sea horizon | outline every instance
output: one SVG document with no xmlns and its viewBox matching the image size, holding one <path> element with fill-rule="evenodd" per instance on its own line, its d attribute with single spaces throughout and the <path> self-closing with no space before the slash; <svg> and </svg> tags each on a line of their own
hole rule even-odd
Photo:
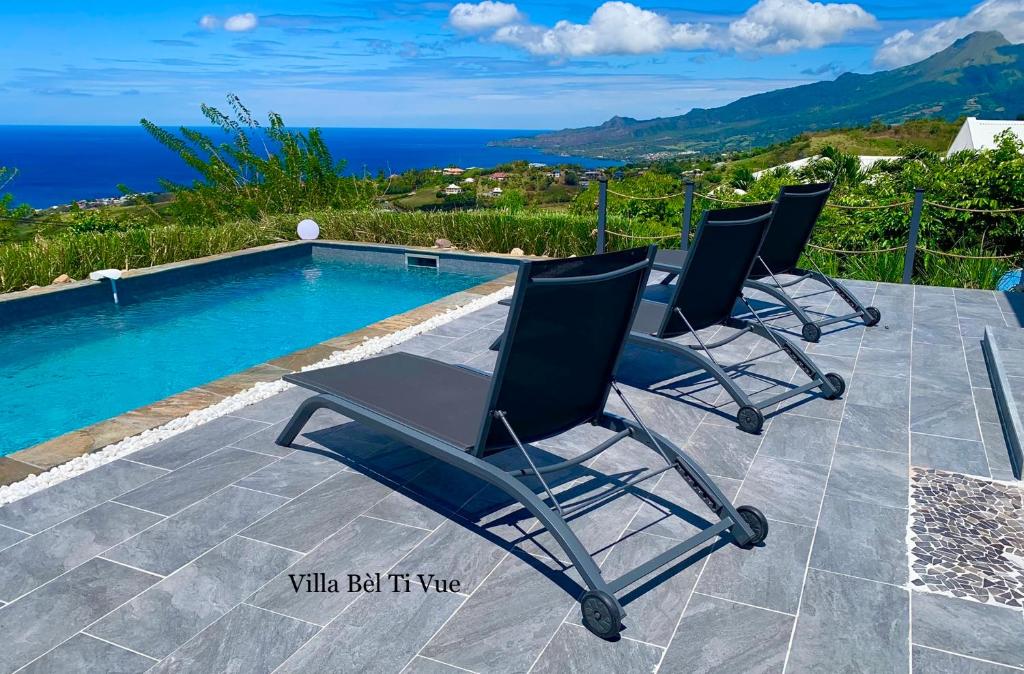
<svg viewBox="0 0 1024 674">
<path fill-rule="evenodd" d="M 18 175 L 0 192 L 13 194 L 15 204 L 25 203 L 36 209 L 119 195 L 118 185 L 123 184 L 137 192 L 163 192 L 159 179 L 189 183 L 197 176 L 181 159 L 150 136 L 142 126 L 122 125 L 84 125 L 0 124 L 0 166 L 17 169 Z M 457 165 L 463 167 L 489 167 L 517 160 L 550 164 L 571 163 L 589 168 L 615 165 L 621 162 L 599 158 L 557 155 L 533 149 L 489 146 L 489 142 L 543 132 L 535 129 L 484 129 L 373 127 L 315 127 L 320 129 L 335 160 L 347 160 L 346 172 L 353 175 L 382 171 L 392 173 Z M 191 128 L 218 133 L 219 129 L 210 126 L 186 125 Z M 298 131 L 313 127 L 294 126 Z M 179 127 L 163 125 L 172 130 Z"/>
</svg>

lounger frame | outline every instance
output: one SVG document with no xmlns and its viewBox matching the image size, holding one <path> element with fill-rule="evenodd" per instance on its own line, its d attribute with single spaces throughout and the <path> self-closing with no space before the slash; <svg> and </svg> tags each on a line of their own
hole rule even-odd
<svg viewBox="0 0 1024 674">
<path fill-rule="evenodd" d="M 602 411 L 591 418 L 588 423 L 608 430 L 614 435 L 578 456 L 550 466 L 536 467 L 514 430 L 514 422 L 492 406 L 506 370 L 509 349 L 502 348 L 492 378 L 491 401 L 482 423 L 477 445 L 469 451 L 350 399 L 321 391 L 301 404 L 277 438 L 277 444 L 289 447 L 315 412 L 326 408 L 381 432 L 492 485 L 525 508 L 549 531 L 580 575 L 588 590 L 581 599 L 587 628 L 605 638 L 617 639 L 625 613 L 615 594 L 716 537 L 729 533 L 735 544 L 747 548 L 763 540 L 767 532 L 767 522 L 757 509 L 745 506 L 738 509 L 696 462 L 674 443 L 647 427 L 612 378 L 608 381 L 598 408 L 602 410 L 612 389 L 620 396 L 633 419 Z M 718 519 L 715 523 L 614 579 L 607 580 L 566 520 L 609 502 L 644 481 L 674 469 Z M 629 437 L 658 454 L 666 464 L 662 468 L 650 469 L 594 496 L 560 504 L 543 476 L 582 464 Z M 492 423 L 504 424 L 514 441 L 512 446 L 521 450 L 529 467 L 507 471 L 484 459 L 494 448 L 487 448 L 488 428 Z M 521 270 L 505 328 L 513 334 L 520 317 L 528 284 L 561 284 L 584 283 L 599 276 L 532 279 Z M 604 632 L 586 621 L 587 606 L 610 609 L 611 625 Z M 651 246 L 632 310 L 635 315 L 655 251 Z M 522 481 L 522 477 L 536 476 L 548 494 L 544 499 Z M 635 271 L 635 267 L 599 275 L 603 277 Z M 617 351 L 616 362 L 626 342 L 623 337 Z"/>
</svg>

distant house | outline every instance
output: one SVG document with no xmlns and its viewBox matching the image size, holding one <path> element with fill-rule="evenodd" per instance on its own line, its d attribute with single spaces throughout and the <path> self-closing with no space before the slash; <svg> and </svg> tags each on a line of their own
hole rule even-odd
<svg viewBox="0 0 1024 674">
<path fill-rule="evenodd" d="M 461 194 L 463 191 L 461 187 L 455 184 L 450 184 L 444 189 L 444 193 L 449 196 Z"/>
<path fill-rule="evenodd" d="M 456 167 L 449 167 L 445 168 L 441 171 L 443 175 L 450 176 L 457 176 L 462 175 L 465 171 L 464 169 Z"/>
<path fill-rule="evenodd" d="M 579 187 L 584 190 L 588 188 L 590 184 L 590 179 L 586 178 L 583 178 L 579 180 Z"/>
<path fill-rule="evenodd" d="M 947 153 L 947 157 L 958 151 L 990 149 L 996 147 L 996 137 L 1004 131 L 1009 130 L 1022 141 L 1024 141 L 1024 121 L 998 120 L 980 120 L 970 116 L 965 121 L 951 145 Z"/>
<path fill-rule="evenodd" d="M 779 168 L 788 168 L 793 171 L 798 171 L 814 160 L 819 159 L 819 155 L 802 158 L 783 164 L 758 171 L 753 173 L 755 180 Z M 874 164 L 880 161 L 890 161 L 900 158 L 897 156 L 882 156 L 860 155 L 859 158 L 861 169 L 865 171 L 869 170 Z"/>
<path fill-rule="evenodd" d="M 590 180 L 594 180 L 599 179 L 604 176 L 604 172 L 599 170 L 589 170 L 584 173 L 584 177 Z"/>
<path fill-rule="evenodd" d="M 464 179 L 461 181 L 465 184 L 472 184 L 476 182 L 474 178 L 468 177 Z"/>
<path fill-rule="evenodd" d="M 491 179 L 499 182 L 503 182 L 507 180 L 510 176 L 510 174 L 503 172 L 495 172 L 489 176 Z"/>
<path fill-rule="evenodd" d="M 490 193 L 489 193 L 491 197 L 499 197 L 503 194 L 503 190 L 499 187 L 496 187 L 492 189 Z"/>
<path fill-rule="evenodd" d="M 539 162 L 531 162 L 529 165 L 530 168 L 544 168 L 548 165 L 547 164 Z"/>
<path fill-rule="evenodd" d="M 554 169 L 547 174 L 549 177 L 555 180 L 559 180 L 561 178 L 562 174 L 561 170 L 557 169 Z"/>
</svg>

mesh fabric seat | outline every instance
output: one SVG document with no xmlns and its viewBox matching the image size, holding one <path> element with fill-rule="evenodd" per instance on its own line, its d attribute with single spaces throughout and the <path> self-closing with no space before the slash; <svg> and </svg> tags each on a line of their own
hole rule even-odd
<svg viewBox="0 0 1024 674">
<path fill-rule="evenodd" d="M 621 396 L 633 419 L 605 412 L 607 397 L 615 385 L 613 375 L 648 278 L 655 247 L 596 256 L 524 263 L 520 270 L 493 376 L 415 356 L 396 354 L 284 377 L 318 394 L 301 404 L 276 442 L 288 447 L 315 411 L 326 407 L 485 481 L 517 501 L 539 521 L 561 547 L 587 587 L 580 598 L 584 626 L 603 638 L 617 639 L 625 612 L 614 594 L 718 536 L 729 535 L 738 546 L 750 547 L 765 539 L 769 523 L 755 507 L 736 507 L 691 457 L 640 420 L 625 397 Z M 671 470 L 677 472 L 710 510 L 715 523 L 615 579 L 607 580 L 565 520 L 574 513 L 593 509 L 647 480 Z M 577 466 L 627 438 L 655 452 L 666 463 L 661 469 L 648 469 L 627 479 L 616 478 L 614 487 L 595 496 L 561 502 L 543 476 Z M 595 448 L 559 463 L 537 467 L 523 444 L 567 432 L 584 423 L 606 429 L 610 435 Z M 517 448 L 527 465 L 507 471 L 486 460 L 490 454 Z M 524 476 L 538 479 L 547 495 L 545 500 L 521 481 Z"/>
</svg>

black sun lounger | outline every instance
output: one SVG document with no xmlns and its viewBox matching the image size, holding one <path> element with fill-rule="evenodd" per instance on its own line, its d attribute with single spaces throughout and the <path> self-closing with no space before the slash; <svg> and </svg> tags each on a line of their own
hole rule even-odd
<svg viewBox="0 0 1024 674">
<path fill-rule="evenodd" d="M 409 354 L 396 353 L 346 365 L 288 375 L 286 380 L 319 393 L 301 405 L 276 442 L 288 447 L 315 411 L 327 407 L 488 482 L 515 500 L 539 520 L 561 546 L 587 586 L 581 600 L 583 625 L 601 638 L 617 638 L 625 612 L 614 594 L 713 538 L 729 533 L 734 544 L 747 548 L 764 541 L 769 526 L 763 515 L 754 507 L 736 508 L 694 460 L 665 438 L 649 429 L 623 397 L 632 419 L 604 412 L 610 390 L 622 395 L 612 376 L 648 278 L 654 247 L 597 256 L 524 263 L 518 276 L 505 334 L 493 375 Z M 614 580 L 607 580 L 565 520 L 574 512 L 594 507 L 646 479 L 674 469 L 716 515 L 718 522 Z M 600 495 L 559 503 L 543 476 L 580 464 L 628 437 L 661 455 L 667 466 L 636 475 Z M 607 440 L 578 457 L 538 469 L 523 445 L 555 436 L 583 424 L 592 424 L 611 431 Z M 523 468 L 506 472 L 485 459 L 490 455 L 514 448 L 527 459 Z M 543 499 L 518 478 L 535 475 L 546 491 Z"/>
<path fill-rule="evenodd" d="M 772 219 L 774 203 L 727 209 L 711 210 L 704 213 L 693 245 L 675 272 L 678 278 L 667 303 L 642 300 L 634 322 L 629 342 L 681 357 L 703 369 L 723 386 L 739 407 L 736 420 L 741 429 L 750 433 L 759 433 L 764 423 L 763 408 L 818 388 L 828 400 L 840 397 L 845 389 L 845 381 L 836 373 L 823 373 L 808 355 L 782 335 L 766 326 L 743 295 L 742 290 Z M 785 352 L 812 381 L 759 401 L 753 401 L 737 384 L 728 372 L 749 365 L 750 360 L 724 366 L 716 361 L 711 350 L 732 342 L 748 332 L 771 341 L 778 348 L 755 358 Z M 717 324 L 737 330 L 728 336 L 712 343 L 705 343 L 697 332 Z M 750 315 L 750 319 L 733 317 L 736 300 L 742 301 Z M 698 344 L 687 344 L 673 339 L 692 334 Z"/>
<path fill-rule="evenodd" d="M 814 270 L 804 270 L 799 267 L 799 262 L 832 189 L 829 183 L 783 186 L 775 203 L 775 213 L 745 286 L 769 295 L 792 312 L 802 323 L 802 338 L 809 342 L 819 342 L 822 327 L 860 317 L 868 327 L 876 325 L 882 320 L 879 310 L 874 307 L 866 307 L 843 284 L 820 271 L 811 259 Z M 828 287 L 853 309 L 852 313 L 815 320 L 808 313 L 786 290 L 808 279 L 812 279 Z M 677 275 L 687 256 L 687 252 L 679 250 L 659 250 L 654 266 L 657 270 L 671 273 L 661 282 L 667 284 Z M 796 277 L 783 282 L 777 277 L 789 274 Z"/>
</svg>

